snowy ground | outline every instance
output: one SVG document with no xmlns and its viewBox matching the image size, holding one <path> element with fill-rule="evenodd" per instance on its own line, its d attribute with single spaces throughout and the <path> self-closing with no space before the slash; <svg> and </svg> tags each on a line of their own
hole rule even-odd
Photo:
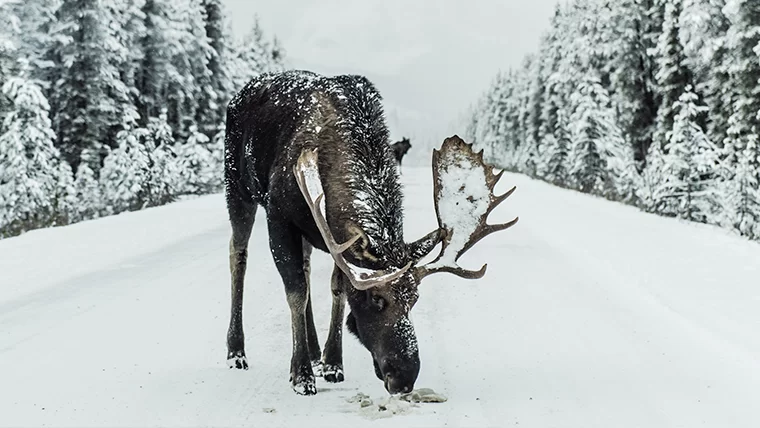
<svg viewBox="0 0 760 428">
<path fill-rule="evenodd" d="M 283 289 L 268 250 L 262 209 L 252 238 L 244 317 L 250 371 L 228 371 L 224 360 L 229 297 L 227 250 L 229 230 L 222 196 L 217 195 L 0 241 L 0 426 L 293 426 L 303 421 L 313 426 L 444 426 L 613 427 L 760 427 L 760 246 L 716 229 L 647 215 L 626 207 L 511 175 L 502 180 L 504 186 L 518 184 L 518 191 L 494 216 L 494 221 L 521 217 L 517 227 L 488 238 L 461 260 L 464 267 L 479 267 L 482 261 L 490 262 L 486 279 L 472 282 L 441 274 L 427 280 L 413 314 L 420 342 L 422 368 L 417 388 L 428 387 L 449 396 L 449 402 L 412 407 L 404 414 L 378 420 L 346 399 L 361 392 L 378 399 L 387 395 L 374 375 L 369 355 L 352 337 L 345 336 L 346 383 L 331 386 L 319 380 L 317 397 L 297 397 L 288 386 L 288 371 L 291 345 L 289 316 Z M 405 167 L 408 239 L 428 232 L 435 225 L 429 169 Z M 329 313 L 329 257 L 319 253 L 314 260 L 313 298 L 321 340 L 325 339 Z"/>
</svg>

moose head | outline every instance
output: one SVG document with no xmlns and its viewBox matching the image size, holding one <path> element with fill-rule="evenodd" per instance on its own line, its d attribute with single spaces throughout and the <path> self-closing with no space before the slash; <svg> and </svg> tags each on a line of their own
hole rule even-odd
<svg viewBox="0 0 760 428">
<path fill-rule="evenodd" d="M 495 187 L 502 176 L 502 172 L 495 175 L 492 167 L 484 163 L 482 151 L 475 154 L 471 145 L 454 136 L 445 140 L 440 150 L 433 150 L 432 165 L 434 186 L 433 191 L 438 228 L 415 243 L 386 245 L 386 254 L 372 254 L 367 248 L 366 234 L 358 227 L 351 238 L 342 243 L 337 242 L 328 226 L 323 189 L 318 170 L 318 149 L 304 149 L 294 168 L 297 182 L 330 253 L 340 271 L 350 310 L 346 320 L 347 328 L 372 355 L 375 372 L 390 393 L 410 392 L 413 388 L 420 369 L 420 361 L 415 331 L 410 319 L 410 312 L 419 298 L 421 282 L 429 276 L 438 273 L 449 273 L 467 279 L 478 279 L 484 276 L 487 268 L 485 264 L 478 270 L 467 270 L 457 264 L 458 259 L 478 242 L 492 233 L 506 229 L 517 223 L 517 218 L 507 223 L 495 225 L 487 224 L 487 216 L 514 192 L 515 187 L 499 197 L 494 194 Z M 425 264 L 419 263 L 440 241 L 441 251 L 434 260 Z"/>
</svg>

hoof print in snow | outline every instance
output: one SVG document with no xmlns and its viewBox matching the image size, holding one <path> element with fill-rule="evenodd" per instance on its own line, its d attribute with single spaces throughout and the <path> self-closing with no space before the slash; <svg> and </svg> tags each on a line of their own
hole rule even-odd
<svg viewBox="0 0 760 428">
<path fill-rule="evenodd" d="M 323 366 L 324 368 L 322 361 L 318 360 L 316 360 L 311 362 L 313 372 L 315 377 L 322 377 L 324 371 Z"/>
<path fill-rule="evenodd" d="M 324 365 L 322 372 L 325 381 L 332 383 L 339 383 L 344 381 L 344 375 L 342 367 L 338 365 Z"/>
<path fill-rule="evenodd" d="M 236 369 L 247 370 L 249 366 L 248 365 L 246 357 L 243 351 L 237 351 L 228 355 L 227 364 L 230 369 Z"/>
</svg>

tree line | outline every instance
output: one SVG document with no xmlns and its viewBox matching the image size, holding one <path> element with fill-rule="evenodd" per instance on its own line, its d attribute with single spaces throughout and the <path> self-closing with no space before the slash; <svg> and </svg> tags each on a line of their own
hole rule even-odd
<svg viewBox="0 0 760 428">
<path fill-rule="evenodd" d="M 635 205 L 648 212 L 726 227 L 752 239 L 760 239 L 760 152 L 758 138 L 760 131 L 760 2 L 751 0 L 573 0 L 558 6 L 537 52 L 527 57 L 520 68 L 498 73 L 491 86 L 473 108 L 466 134 L 498 165 L 564 187 Z"/>
<path fill-rule="evenodd" d="M 226 106 L 230 98 L 257 74 L 283 69 L 284 52 L 276 38 L 268 38 L 254 18 L 250 31 L 244 38 L 235 38 L 220 0 L 0 0 L 0 238 L 16 235 L 30 229 L 58 225 L 164 204 L 184 194 L 200 194 L 218 191 L 222 185 L 223 144 Z"/>
</svg>

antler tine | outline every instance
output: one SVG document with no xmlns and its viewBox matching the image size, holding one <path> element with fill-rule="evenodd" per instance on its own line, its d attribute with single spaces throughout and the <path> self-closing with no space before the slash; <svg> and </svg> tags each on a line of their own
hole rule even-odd
<svg viewBox="0 0 760 428">
<path fill-rule="evenodd" d="M 304 150 L 299 158 L 298 162 L 294 169 L 294 174 L 298 185 L 313 216 L 315 222 L 335 263 L 346 275 L 354 287 L 359 290 L 367 290 L 395 280 L 404 274 L 411 266 L 411 261 L 404 268 L 393 271 L 378 271 L 359 268 L 348 263 L 342 254 L 362 237 L 355 233 L 349 240 L 342 244 L 338 244 L 332 234 L 322 209 L 322 204 L 324 200 L 324 194 L 318 174 L 316 150 Z M 309 189 L 310 183 L 319 194 L 316 199 L 312 199 L 312 195 Z M 306 176 L 306 170 L 318 178 L 309 181 Z"/>
<path fill-rule="evenodd" d="M 504 194 L 500 196 L 492 198 L 492 202 L 489 206 L 487 213 L 489 214 L 495 209 L 510 196 L 516 191 L 517 187 L 515 186 L 512 188 Z"/>
<path fill-rule="evenodd" d="M 490 172 L 488 180 L 489 187 L 492 191 L 496 188 L 495 187 L 504 174 L 504 170 L 500 171 L 499 173 L 494 175 L 493 172 L 493 167 L 490 167 L 489 173 Z"/>
<path fill-rule="evenodd" d="M 493 225 L 486 224 L 475 233 L 470 240 L 462 249 L 458 254 L 457 258 L 459 257 L 472 247 L 478 242 L 490 234 L 510 228 L 518 222 L 519 218 L 517 216 L 515 219 L 509 222 L 501 224 Z"/>
<path fill-rule="evenodd" d="M 424 278 L 434 273 L 450 273 L 465 279 L 480 279 L 485 275 L 487 268 L 487 264 L 484 264 L 479 270 L 475 271 L 462 268 L 458 266 L 440 265 L 423 266 L 418 268 L 415 273 L 418 282 Z"/>
</svg>

